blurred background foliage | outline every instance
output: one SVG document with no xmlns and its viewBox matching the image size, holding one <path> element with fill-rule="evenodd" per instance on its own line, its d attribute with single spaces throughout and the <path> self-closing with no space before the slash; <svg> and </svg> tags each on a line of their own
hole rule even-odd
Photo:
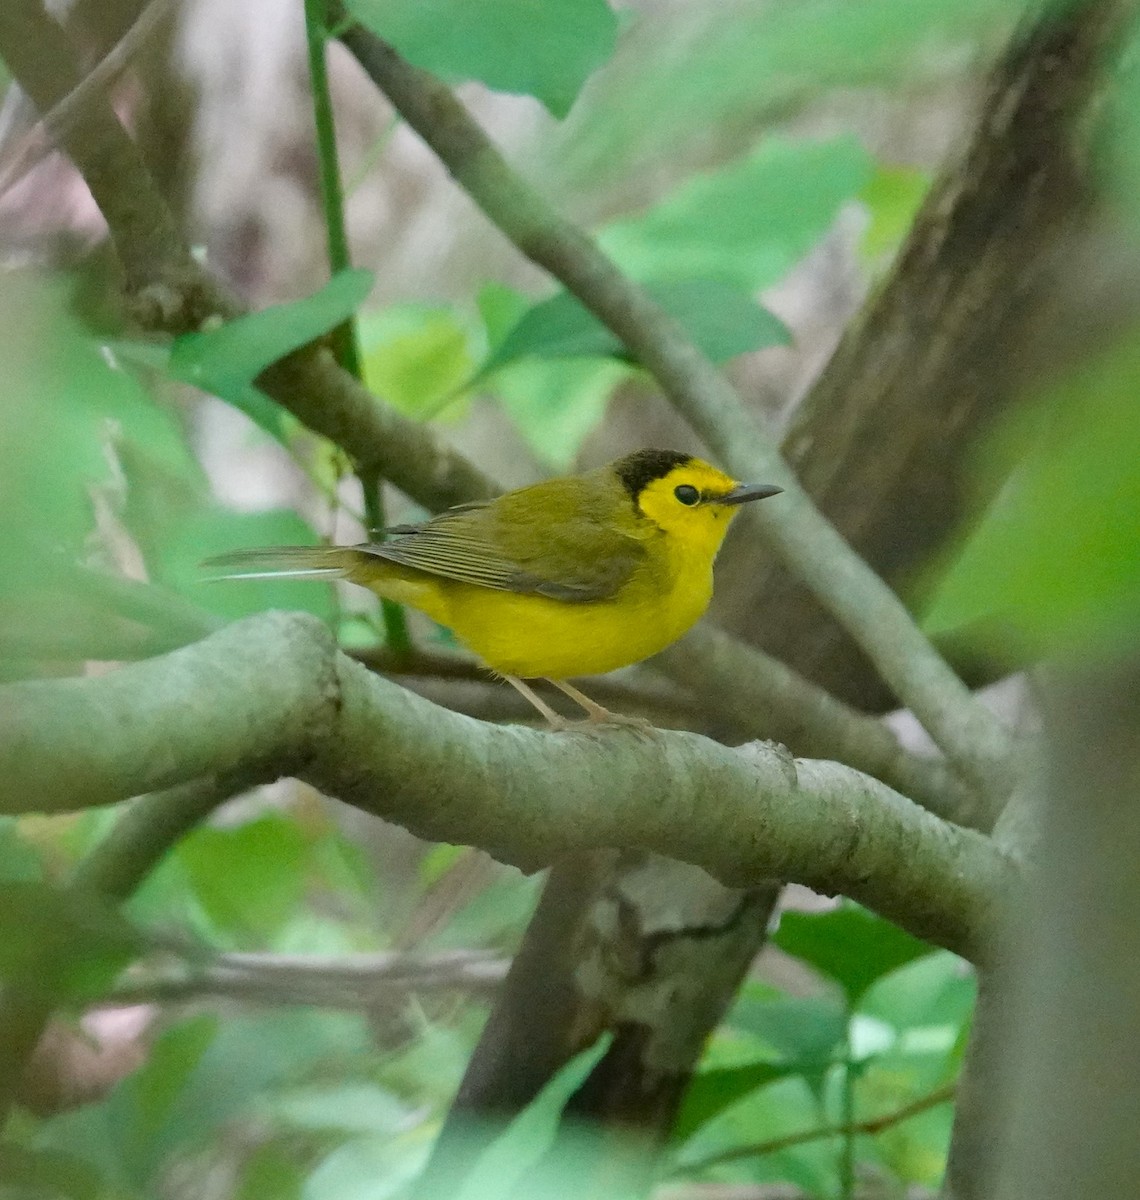
<svg viewBox="0 0 1140 1200">
<path fill-rule="evenodd" d="M 263 312 L 170 344 L 138 343 L 116 327 L 102 230 L 79 181 L 50 153 L 6 183 L 0 199 L 0 673 L 7 679 L 88 672 L 174 647 L 223 622 L 274 606 L 315 612 L 353 646 L 380 644 L 385 630 L 368 598 L 284 581 L 225 587 L 201 579 L 200 559 L 242 546 L 360 538 L 364 504 L 340 452 L 300 427 L 253 385 L 262 366 L 355 315 L 366 383 L 388 402 L 441 430 L 507 485 L 603 460 L 635 445 L 688 441 L 638 368 L 578 304 L 515 261 L 333 45 L 330 49 L 355 270 L 327 278 L 299 0 L 186 0 L 119 99 L 209 262 Z M 385 952 L 483 951 L 495 962 L 513 952 L 536 896 L 536 882 L 463 848 L 431 848 L 288 782 L 236 801 L 184 839 L 121 912 L 60 888 L 72 867 L 105 835 L 115 814 L 0 820 L 0 979 L 63 993 L 68 1006 L 32 1066 L 24 1100 L 0 1142 L 0 1194 L 23 1199 L 377 1200 L 406 1194 L 428 1151 L 485 1017 L 493 983 L 340 988 L 332 974 L 322 1003 L 283 975 L 251 994 L 214 995 L 210 974 L 237 955 L 326 957 L 331 965 Z M 757 406 L 779 421 L 794 405 L 851 313 L 891 263 L 938 164 L 969 120 L 986 65 L 1027 7 L 1010 0 L 646 0 L 614 10 L 602 0 L 563 0 L 543 6 L 486 0 L 472 28 L 467 0 L 354 0 L 351 9 L 419 63 L 451 79 L 515 161 L 671 309 Z M 683 1107 L 665 1165 L 661 1195 L 699 1197 L 702 1182 L 792 1186 L 808 1196 L 837 1197 L 857 1182 L 885 1196 L 936 1187 L 945 1161 L 954 1081 L 973 1004 L 971 971 L 852 905 L 829 909 L 804 894 L 805 913 L 788 913 L 709 1047 Z M 997 500 L 938 558 L 930 630 L 972 629 L 992 649 L 1109 654 L 1140 616 L 1140 344 L 1133 328 L 1026 402 L 978 452 L 978 477 L 1003 480 Z M 1126 222 L 1136 222 L 1137 85 L 1124 68 L 1103 107 L 1104 189 Z M 528 1161 L 584 1067 L 576 1060 L 487 1160 Z M 11 150 L 35 125 L 9 92 L 3 143 Z M 487 1166 L 465 1199 L 501 1194 Z M 444 632 L 417 624 L 417 641 L 447 643 Z M 419 515 L 393 493 L 392 520 Z"/>
</svg>

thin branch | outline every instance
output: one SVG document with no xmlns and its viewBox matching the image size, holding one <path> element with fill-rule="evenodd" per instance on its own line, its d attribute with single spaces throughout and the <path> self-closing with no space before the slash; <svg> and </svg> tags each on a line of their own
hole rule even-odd
<svg viewBox="0 0 1140 1200">
<path fill-rule="evenodd" d="M 96 93 L 108 90 L 123 73 L 133 57 L 151 35 L 171 7 L 172 0 L 150 0 L 120 38 L 71 90 L 61 98 L 28 130 L 5 156 L 6 160 L 0 166 L 0 198 L 25 176 L 53 148 L 51 143 L 59 141 L 61 134 Z"/>
<path fill-rule="evenodd" d="M 836 616 L 943 749 L 978 786 L 1004 795 L 1012 783 L 1011 740 L 994 716 L 981 706 L 920 632 L 899 597 L 850 548 L 813 503 L 781 457 L 774 442 L 746 414 L 730 384 L 701 353 L 682 328 L 629 280 L 585 233 L 561 217 L 545 199 L 512 170 L 483 131 L 441 82 L 403 60 L 390 46 L 355 24 L 339 36 L 410 126 L 420 134 L 488 218 L 530 259 L 547 270 L 622 339 L 725 467 L 739 477 L 775 482 L 786 490 L 779 503 L 749 514 L 797 573 Z"/>
<path fill-rule="evenodd" d="M 100 1006 L 145 1003 L 182 1003 L 208 997 L 225 997 L 253 1003 L 277 1005 L 311 1005 L 352 1010 L 369 1009 L 383 992 L 418 993 L 459 990 L 492 994 L 508 972 L 508 961 L 487 951 L 455 951 L 426 955 L 383 953 L 342 956 L 297 956 L 266 954 L 225 954 L 198 968 L 147 972 L 125 979 L 99 1000 Z"/>
<path fill-rule="evenodd" d="M 741 1146 L 737 1146 L 678 1165 L 678 1173 L 696 1174 L 714 1166 L 746 1158 L 762 1157 L 813 1141 L 841 1137 L 846 1139 L 861 1135 L 876 1135 L 930 1109 L 954 1101 L 957 1085 L 951 1082 L 886 1114 L 856 1122 L 817 1127 Z"/>
<path fill-rule="evenodd" d="M 236 623 L 194 645 L 102 677 L 17 683 L 0 691 L 0 812 L 67 811 L 100 805 L 204 775 L 246 769 L 265 781 L 287 773 L 431 840 L 478 845 L 502 860 L 532 871 L 573 850 L 632 845 L 693 863 L 734 887 L 780 878 L 857 898 L 917 935 L 974 959 L 984 957 L 995 915 L 1017 885 L 1018 869 L 988 838 L 942 821 L 868 776 L 833 762 L 791 759 L 784 750 L 753 744 L 734 751 L 695 735 L 661 732 L 647 738 L 625 731 L 558 734 L 487 725 L 435 707 L 338 654 L 326 627 L 307 615 L 272 613 Z"/>
</svg>

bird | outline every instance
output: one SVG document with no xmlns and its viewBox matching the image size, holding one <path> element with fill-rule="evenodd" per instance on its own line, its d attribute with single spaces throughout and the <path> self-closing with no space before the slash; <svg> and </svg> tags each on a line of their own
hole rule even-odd
<svg viewBox="0 0 1140 1200">
<path fill-rule="evenodd" d="M 742 484 L 703 460 L 675 450 L 643 449 L 584 473 L 539 482 L 496 497 L 453 506 L 421 524 L 393 526 L 383 541 L 352 546 L 250 548 L 218 556 L 204 563 L 222 578 L 343 579 L 368 588 L 381 597 L 417 609 L 448 629 L 491 670 L 516 688 L 556 730 L 576 726 L 547 705 L 526 680 L 545 679 L 572 699 L 585 713 L 587 723 L 647 725 L 602 707 L 568 682 L 568 677 L 601 674 L 642 661 L 679 639 L 706 611 L 713 591 L 713 564 L 732 519 L 743 504 L 780 494 L 782 488 L 769 484 Z"/>
</svg>

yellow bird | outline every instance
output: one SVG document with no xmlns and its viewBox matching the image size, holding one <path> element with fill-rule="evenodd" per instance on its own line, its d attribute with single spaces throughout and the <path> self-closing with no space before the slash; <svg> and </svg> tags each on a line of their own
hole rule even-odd
<svg viewBox="0 0 1140 1200">
<path fill-rule="evenodd" d="M 567 677 L 600 674 L 641 661 L 674 642 L 700 618 L 711 600 L 714 560 L 739 505 L 781 492 L 775 485 L 739 483 L 702 460 L 674 451 L 641 450 L 594 470 L 525 487 L 491 500 L 459 505 L 420 525 L 394 527 L 387 542 L 346 547 L 285 547 L 240 551 L 209 560 L 229 578 L 285 577 L 350 580 L 389 600 L 416 608 L 449 629 L 490 668 L 518 689 L 558 729 L 570 724 L 539 698 L 523 680 L 543 677 L 579 704 L 593 721 L 623 721 L 566 682 Z"/>
</svg>

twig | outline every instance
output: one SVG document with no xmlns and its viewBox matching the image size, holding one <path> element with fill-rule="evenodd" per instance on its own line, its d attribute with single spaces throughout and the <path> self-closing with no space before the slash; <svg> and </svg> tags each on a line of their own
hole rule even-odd
<svg viewBox="0 0 1140 1200">
<path fill-rule="evenodd" d="M 993 715 L 980 705 L 920 632 L 902 602 L 850 548 L 810 500 L 767 436 L 748 418 L 729 383 L 700 352 L 682 328 L 622 274 L 588 236 L 563 218 L 511 169 L 482 130 L 441 82 L 403 60 L 390 46 L 355 24 L 339 36 L 410 126 L 419 133 L 490 220 L 530 259 L 547 270 L 622 339 L 725 467 L 740 477 L 775 482 L 786 490 L 779 503 L 751 514 L 787 561 L 840 621 L 951 759 L 961 767 L 975 785 L 1004 796 L 1013 779 L 1012 741 Z"/>
<path fill-rule="evenodd" d="M 832 1138 L 848 1139 L 861 1135 L 875 1135 L 930 1109 L 954 1101 L 957 1084 L 949 1083 L 884 1115 L 860 1121 L 822 1126 L 746 1145 L 733 1147 L 677 1166 L 677 1173 L 697 1174 L 717 1165 L 746 1158 L 762 1157 L 813 1141 Z"/>
<path fill-rule="evenodd" d="M 346 1009 L 368 1009 L 383 992 L 394 991 L 401 993 L 458 990 L 493 993 L 507 972 L 508 962 L 493 953 L 475 951 L 456 951 L 427 955 L 384 953 L 343 956 L 295 956 L 264 954 L 222 954 L 203 967 L 186 970 L 145 973 L 122 981 L 99 1000 L 100 1006 L 145 1003 L 177 1003 L 215 996 L 273 1005 L 315 1005 Z"/>
<path fill-rule="evenodd" d="M 172 0 L 150 0 L 131 26 L 103 57 L 66 95 L 62 97 L 27 130 L 6 157 L 8 161 L 0 168 L 0 198 L 26 175 L 53 147 L 52 143 L 60 142 L 68 126 L 96 93 L 110 87 L 124 71 L 133 56 L 145 42 L 172 4 Z"/>
</svg>

